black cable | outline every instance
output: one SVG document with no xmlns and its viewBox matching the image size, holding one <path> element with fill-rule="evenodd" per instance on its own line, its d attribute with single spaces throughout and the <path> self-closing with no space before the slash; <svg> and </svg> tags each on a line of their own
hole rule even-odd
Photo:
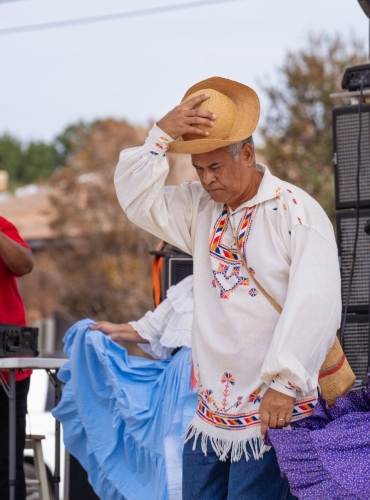
<svg viewBox="0 0 370 500">
<path fill-rule="evenodd" d="M 359 101 L 359 127 L 357 145 L 357 162 L 358 160 L 356 179 L 356 229 L 352 257 L 352 264 L 345 306 L 341 328 L 340 333 L 340 342 L 343 346 L 344 336 L 344 330 L 346 325 L 348 309 L 354 275 L 355 265 L 357 254 L 357 248 L 359 231 L 360 213 L 360 182 L 361 148 L 362 124 L 362 116 L 363 94 L 364 85 L 367 78 L 370 74 L 370 69 L 364 76 L 361 82 Z"/>
<path fill-rule="evenodd" d="M 200 1 L 183 3 L 175 5 L 170 5 L 145 9 L 131 11 L 112 14 L 67 20 L 25 26 L 21 26 L 10 28 L 6 28 L 0 29 L 0 36 L 51 29 L 61 28 L 69 26 L 85 25 L 94 23 L 112 21 L 126 18 L 144 16 L 194 8 L 210 5 L 226 3 L 229 3 L 233 1 L 242 1 L 240 0 L 202 0 Z"/>
</svg>

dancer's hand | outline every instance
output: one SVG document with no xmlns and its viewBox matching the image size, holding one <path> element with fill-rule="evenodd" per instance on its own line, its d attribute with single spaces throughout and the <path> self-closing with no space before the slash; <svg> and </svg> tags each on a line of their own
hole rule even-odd
<svg viewBox="0 0 370 500">
<path fill-rule="evenodd" d="M 282 428 L 287 426 L 290 424 L 296 398 L 279 392 L 273 389 L 269 388 L 262 398 L 259 411 L 261 423 L 261 434 L 264 439 L 267 428 Z"/>
<path fill-rule="evenodd" d="M 100 330 L 108 336 L 113 340 L 119 342 L 125 342 L 148 343 L 150 342 L 142 338 L 130 324 L 117 324 L 111 323 L 107 321 L 101 321 L 93 325 L 89 325 L 90 330 Z"/>
<path fill-rule="evenodd" d="M 203 94 L 184 102 L 177 106 L 164 116 L 157 124 L 161 129 L 173 139 L 176 139 L 185 134 L 195 134 L 201 136 L 208 136 L 210 132 L 197 128 L 197 125 L 205 125 L 208 127 L 212 127 L 216 118 L 216 115 L 210 111 L 199 109 L 194 109 L 194 106 L 206 100 L 210 97 L 209 94 Z"/>
</svg>

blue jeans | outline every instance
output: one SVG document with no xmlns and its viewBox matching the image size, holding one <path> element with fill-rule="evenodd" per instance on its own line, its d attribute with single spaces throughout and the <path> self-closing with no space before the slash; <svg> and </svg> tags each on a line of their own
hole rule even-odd
<svg viewBox="0 0 370 500">
<path fill-rule="evenodd" d="M 244 457 L 237 462 L 231 463 L 229 459 L 224 462 L 220 461 L 208 441 L 206 457 L 201 449 L 201 437 L 199 437 L 194 451 L 192 450 L 194 437 L 185 444 L 183 454 L 183 500 L 298 500 L 290 491 L 288 480 L 281 477 L 275 451 L 272 449 L 264 454 L 263 459 L 255 460 L 252 454 L 248 462 Z"/>
</svg>

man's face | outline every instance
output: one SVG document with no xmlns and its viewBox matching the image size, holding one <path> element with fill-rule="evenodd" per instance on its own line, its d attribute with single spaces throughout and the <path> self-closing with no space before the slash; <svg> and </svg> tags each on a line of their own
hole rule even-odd
<svg viewBox="0 0 370 500">
<path fill-rule="evenodd" d="M 254 156 L 252 145 L 245 144 L 239 159 L 235 161 L 230 153 L 225 148 L 221 148 L 208 153 L 192 155 L 192 161 L 203 187 L 210 195 L 213 200 L 217 202 L 227 203 L 233 208 L 238 206 L 249 199 L 249 192 L 252 182 L 252 178 L 256 172 L 253 166 Z"/>
</svg>

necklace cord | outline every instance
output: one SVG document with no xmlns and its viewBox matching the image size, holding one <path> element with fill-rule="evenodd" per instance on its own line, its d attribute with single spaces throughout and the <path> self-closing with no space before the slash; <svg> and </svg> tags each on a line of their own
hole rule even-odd
<svg viewBox="0 0 370 500">
<path fill-rule="evenodd" d="M 282 313 L 282 309 L 280 305 L 273 298 L 260 284 L 252 273 L 244 256 L 242 252 L 239 247 L 238 240 L 237 236 L 236 236 L 231 217 L 230 210 L 229 206 L 227 205 L 228 222 L 230 223 L 235 245 L 243 266 L 247 271 L 250 277 L 264 296 L 280 315 Z"/>
</svg>

